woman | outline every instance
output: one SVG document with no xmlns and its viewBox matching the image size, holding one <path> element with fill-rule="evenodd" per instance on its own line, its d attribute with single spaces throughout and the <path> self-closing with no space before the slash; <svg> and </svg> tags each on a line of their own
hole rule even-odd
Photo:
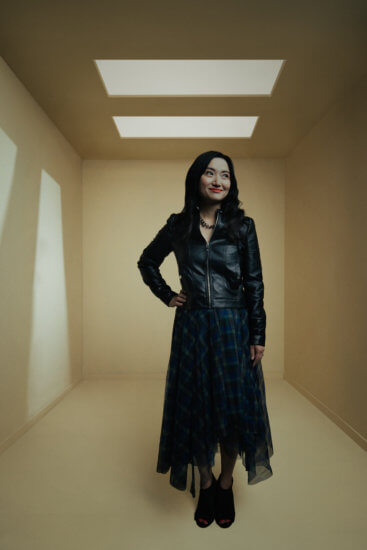
<svg viewBox="0 0 367 550">
<path fill-rule="evenodd" d="M 260 254 L 254 221 L 239 208 L 238 189 L 232 161 L 228 156 L 216 151 L 210 151 L 197 156 L 186 176 L 185 205 L 181 213 L 170 215 L 165 225 L 141 254 L 138 264 L 143 280 L 157 297 L 169 307 L 176 307 L 172 336 L 171 351 L 167 373 L 157 468 L 157 472 L 166 473 L 171 467 L 170 484 L 181 491 L 186 489 L 188 464 L 192 464 L 191 494 L 195 497 L 194 464 L 198 467 L 200 474 L 200 493 L 194 518 L 198 526 L 207 527 L 215 520 L 220 527 L 228 527 L 234 522 L 233 472 L 236 460 L 239 455 L 248 473 L 248 484 L 254 484 L 271 477 L 272 471 L 269 460 L 273 453 L 273 448 L 267 408 L 261 360 L 264 354 L 266 316 L 263 304 L 264 289 Z M 179 293 L 172 290 L 160 274 L 159 267 L 171 250 L 175 252 L 182 287 Z M 212 471 L 215 454 L 221 452 L 221 472 L 217 480 Z"/>
</svg>

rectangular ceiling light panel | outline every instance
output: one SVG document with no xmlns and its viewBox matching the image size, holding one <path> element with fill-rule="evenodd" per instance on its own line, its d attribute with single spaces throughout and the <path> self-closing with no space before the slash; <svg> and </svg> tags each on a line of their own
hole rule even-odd
<svg viewBox="0 0 367 550">
<path fill-rule="evenodd" d="M 156 60 L 94 60 L 108 95 L 115 96 L 270 96 L 273 90 L 283 64 L 285 60 Z"/>
<path fill-rule="evenodd" d="M 246 138 L 251 137 L 254 127 L 258 118 L 257 116 L 113 116 L 113 117 L 121 138 Z"/>
</svg>

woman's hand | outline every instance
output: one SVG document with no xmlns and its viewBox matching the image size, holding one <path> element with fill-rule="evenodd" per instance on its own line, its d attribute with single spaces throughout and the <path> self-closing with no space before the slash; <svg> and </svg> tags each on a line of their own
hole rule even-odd
<svg viewBox="0 0 367 550">
<path fill-rule="evenodd" d="M 251 360 L 255 359 L 252 365 L 253 366 L 254 366 L 259 363 L 259 362 L 262 358 L 264 354 L 265 347 L 260 345 L 250 345 L 250 350 Z"/>
<path fill-rule="evenodd" d="M 180 306 L 180 307 L 186 302 L 186 298 L 185 293 L 183 290 L 180 290 L 179 294 L 173 297 L 169 303 L 169 307 Z"/>
</svg>

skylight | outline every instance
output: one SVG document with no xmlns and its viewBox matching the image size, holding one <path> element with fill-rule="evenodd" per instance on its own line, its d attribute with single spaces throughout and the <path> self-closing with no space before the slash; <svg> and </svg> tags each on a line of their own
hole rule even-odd
<svg viewBox="0 0 367 550">
<path fill-rule="evenodd" d="M 158 59 L 146 60 L 135 60 L 109 59 L 105 60 L 95 60 L 96 65 L 108 96 L 239 96 L 267 96 L 271 95 L 283 64 L 285 60 L 204 60 L 200 59 L 190 60 L 162 60 Z"/>
<path fill-rule="evenodd" d="M 246 138 L 251 137 L 254 127 L 258 118 L 257 116 L 113 116 L 113 118 L 121 138 Z"/>
</svg>

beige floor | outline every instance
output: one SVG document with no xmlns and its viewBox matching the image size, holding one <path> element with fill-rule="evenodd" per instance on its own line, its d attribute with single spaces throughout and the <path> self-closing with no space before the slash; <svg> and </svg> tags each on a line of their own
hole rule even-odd
<svg viewBox="0 0 367 550">
<path fill-rule="evenodd" d="M 164 381 L 155 379 L 112 379 L 108 380 L 84 380 L 55 407 L 0 456 L 0 550 L 104 550 L 157 549 L 172 550 L 173 545 L 178 549 L 233 548 L 257 550 L 331 550 L 361 550 L 366 548 L 367 534 L 367 453 L 362 449 L 284 380 L 266 379 L 267 400 L 274 446 L 272 465 L 274 476 L 254 486 L 247 486 L 247 474 L 241 462 L 237 462 L 234 475 L 234 489 L 237 518 L 230 529 L 220 529 L 214 522 L 208 529 L 201 529 L 192 521 L 196 503 L 189 492 L 190 469 L 186 493 L 169 486 L 169 474 L 156 474 L 155 469 L 162 409 Z M 221 458 L 217 455 L 214 473 L 219 473 Z"/>
</svg>

